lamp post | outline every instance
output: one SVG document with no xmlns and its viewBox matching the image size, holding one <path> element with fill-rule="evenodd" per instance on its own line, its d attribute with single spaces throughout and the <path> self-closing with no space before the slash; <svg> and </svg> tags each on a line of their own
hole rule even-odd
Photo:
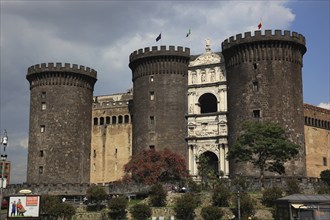
<svg viewBox="0 0 330 220">
<path fill-rule="evenodd" d="M 2 153 L 1 154 L 1 163 L 2 167 L 1 172 L 1 179 L 0 196 L 0 211 L 1 209 L 1 208 L 3 200 L 3 193 L 4 183 L 5 177 L 4 179 L 5 162 L 7 158 L 6 149 L 8 143 L 8 139 L 7 132 L 8 131 L 4 130 L 4 134 L 2 138 L 1 139 L 1 145 L 3 145 L 4 152 Z M 1 153 L 1 149 L 0 147 L 0 151 Z"/>
</svg>

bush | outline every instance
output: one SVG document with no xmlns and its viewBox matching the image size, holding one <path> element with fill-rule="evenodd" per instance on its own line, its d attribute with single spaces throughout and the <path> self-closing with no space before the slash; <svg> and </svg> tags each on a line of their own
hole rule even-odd
<svg viewBox="0 0 330 220">
<path fill-rule="evenodd" d="M 161 184 L 156 184 L 151 187 L 150 195 L 149 197 L 150 205 L 154 207 L 162 207 L 166 206 L 166 199 L 167 193 Z"/>
<path fill-rule="evenodd" d="M 299 186 L 299 182 L 295 179 L 290 179 L 286 181 L 287 185 L 286 190 L 287 195 L 298 194 L 302 191 L 301 190 Z"/>
<path fill-rule="evenodd" d="M 224 215 L 222 210 L 220 209 L 222 208 L 211 206 L 206 206 L 208 207 L 203 207 L 201 211 L 201 215 L 204 220 L 220 220 L 222 217 Z"/>
<path fill-rule="evenodd" d="M 109 214 L 110 219 L 115 220 L 121 220 L 126 219 L 126 209 L 128 205 L 128 200 L 124 197 L 119 197 L 117 198 L 112 198 L 109 203 L 108 205 L 109 209 L 110 209 Z"/>
<path fill-rule="evenodd" d="M 282 197 L 283 193 L 282 189 L 281 189 L 277 187 L 272 187 L 274 188 L 270 188 L 264 191 L 263 194 L 262 202 L 265 206 L 269 207 L 273 207 L 275 204 L 275 202 L 277 199 Z"/>
<path fill-rule="evenodd" d="M 177 219 L 184 220 L 193 220 L 195 216 L 195 210 L 198 206 L 200 204 L 200 200 L 199 199 L 195 194 L 188 193 L 186 194 L 182 194 L 184 195 L 177 199 L 174 208 L 175 216 Z"/>
<path fill-rule="evenodd" d="M 89 208 L 91 210 L 95 209 L 95 211 L 98 211 L 105 207 L 103 206 L 101 206 L 101 202 L 107 198 L 107 194 L 104 187 L 103 186 L 91 185 L 87 190 L 87 197 L 90 203 L 96 202 L 94 203 L 96 203 L 95 207 L 94 205 L 90 205 Z"/>
<path fill-rule="evenodd" d="M 221 207 L 228 207 L 229 205 L 229 200 L 231 196 L 231 194 L 227 187 L 223 184 L 218 184 L 213 191 L 212 198 L 212 202 L 214 206 Z"/>
<path fill-rule="evenodd" d="M 316 190 L 317 194 L 330 194 L 330 186 L 329 186 L 325 184 L 321 184 Z"/>
<path fill-rule="evenodd" d="M 133 219 L 138 220 L 145 220 L 150 218 L 152 214 L 151 209 L 148 205 L 144 204 L 135 204 L 130 210 L 130 211 L 132 215 Z"/>
<path fill-rule="evenodd" d="M 57 218 L 66 219 L 71 219 L 73 215 L 77 214 L 75 209 L 71 204 L 67 203 L 60 203 L 53 207 L 52 207 L 51 211 L 51 215 L 57 217 Z"/>
<path fill-rule="evenodd" d="M 329 186 L 330 186 L 330 171 L 329 169 L 327 170 L 323 170 L 320 174 L 320 179 Z"/>
<path fill-rule="evenodd" d="M 246 219 L 250 216 L 254 214 L 254 206 L 255 202 L 248 194 L 244 193 L 240 193 L 240 210 L 242 219 Z M 237 209 L 237 195 L 236 193 L 234 204 L 235 202 L 235 208 L 236 206 L 235 212 L 234 210 L 236 216 L 238 216 Z"/>
</svg>

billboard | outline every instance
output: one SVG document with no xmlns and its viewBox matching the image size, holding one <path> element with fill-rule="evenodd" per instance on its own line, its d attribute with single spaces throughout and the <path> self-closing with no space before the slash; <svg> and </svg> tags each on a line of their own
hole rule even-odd
<svg viewBox="0 0 330 220">
<path fill-rule="evenodd" d="M 10 196 L 9 199 L 8 210 L 8 214 L 7 212 L 8 219 L 17 218 L 23 218 L 21 217 L 28 218 L 38 218 L 39 216 L 40 200 L 40 196 L 36 195 L 24 195 L 20 196 Z"/>
</svg>

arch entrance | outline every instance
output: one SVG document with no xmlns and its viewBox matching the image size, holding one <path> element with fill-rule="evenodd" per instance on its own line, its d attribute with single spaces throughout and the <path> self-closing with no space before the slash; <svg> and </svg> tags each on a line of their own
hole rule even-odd
<svg viewBox="0 0 330 220">
<path fill-rule="evenodd" d="M 201 161 L 205 167 L 209 172 L 211 172 L 217 176 L 219 175 L 219 160 L 216 154 L 210 151 L 206 151 L 200 155 L 203 161 L 203 162 Z"/>
</svg>

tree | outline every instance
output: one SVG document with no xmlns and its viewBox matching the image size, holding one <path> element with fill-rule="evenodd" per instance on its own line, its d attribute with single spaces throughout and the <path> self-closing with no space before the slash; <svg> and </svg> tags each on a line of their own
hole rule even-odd
<svg viewBox="0 0 330 220">
<path fill-rule="evenodd" d="M 208 207 L 203 207 L 201 210 L 201 215 L 204 220 L 220 220 L 223 216 L 224 214 L 221 208 L 213 206 L 206 206 Z"/>
<path fill-rule="evenodd" d="M 231 197 L 231 194 L 227 187 L 223 184 L 218 184 L 213 191 L 212 198 L 212 202 L 214 206 L 221 207 L 228 207 L 229 205 L 229 201 Z"/>
<path fill-rule="evenodd" d="M 273 188 L 266 189 L 263 193 L 262 203 L 266 206 L 269 207 L 273 207 L 275 206 L 275 202 L 277 199 L 282 197 L 283 193 L 282 189 L 277 187 L 271 187 Z"/>
<path fill-rule="evenodd" d="M 148 205 L 144 204 L 135 204 L 130 210 L 130 211 L 132 215 L 133 219 L 138 220 L 146 220 L 150 218 L 152 214 L 152 210 L 151 209 Z"/>
<path fill-rule="evenodd" d="M 53 219 L 53 218 L 58 219 L 58 218 L 65 219 L 71 219 L 72 216 L 76 213 L 75 209 L 72 205 L 67 203 L 63 203 L 60 198 L 61 197 L 47 195 L 43 195 L 41 199 L 41 214 L 48 217 L 45 218 L 50 219 L 48 218 Z"/>
<path fill-rule="evenodd" d="M 299 153 L 299 146 L 286 139 L 285 130 L 275 123 L 267 122 L 253 122 L 249 121 L 244 123 L 242 127 L 243 129 L 242 133 L 231 148 L 229 148 L 227 159 L 235 160 L 235 162 L 251 162 L 255 168 L 259 169 L 260 173 L 259 180 L 262 189 L 264 187 L 264 171 L 275 172 L 281 175 L 285 173 L 284 163 L 291 159 Z"/>
<path fill-rule="evenodd" d="M 151 189 L 149 197 L 150 205 L 156 207 L 162 207 L 166 206 L 166 201 L 167 193 L 161 184 L 156 184 L 152 186 Z"/>
<path fill-rule="evenodd" d="M 320 179 L 329 186 L 330 186 L 330 171 L 329 169 L 327 170 L 323 170 L 320 174 Z"/>
<path fill-rule="evenodd" d="M 87 196 L 88 200 L 93 201 L 95 201 L 97 205 L 97 210 L 100 210 L 100 206 L 101 202 L 107 198 L 107 194 L 104 188 L 105 187 L 95 185 L 91 185 L 87 190 Z"/>
<path fill-rule="evenodd" d="M 119 197 L 117 198 L 112 198 L 109 203 L 108 206 L 109 210 L 110 208 L 109 215 L 110 219 L 115 220 L 121 220 L 126 219 L 126 214 L 127 214 L 126 210 L 128 206 L 128 200 L 124 197 Z"/>
<path fill-rule="evenodd" d="M 133 156 L 131 160 L 125 165 L 124 170 L 127 174 L 131 174 L 134 182 L 143 184 L 152 185 L 158 182 L 178 181 L 188 176 L 188 174 L 186 166 L 186 162 L 183 156 L 170 151 L 171 150 L 166 149 L 162 151 L 157 151 L 153 149 L 148 150 L 144 150 L 140 153 Z"/>
<path fill-rule="evenodd" d="M 193 194 L 188 193 L 186 194 L 185 194 L 176 200 L 174 208 L 176 218 L 182 220 L 193 220 L 195 216 L 195 210 L 198 206 L 200 203 L 200 199 Z"/>
<path fill-rule="evenodd" d="M 211 161 L 208 160 L 210 159 L 203 154 L 198 157 L 197 156 L 198 165 L 197 165 L 199 176 L 201 177 L 202 185 L 206 188 L 207 188 L 209 183 L 214 181 L 217 180 L 217 174 L 210 164 L 211 164 Z"/>
</svg>

